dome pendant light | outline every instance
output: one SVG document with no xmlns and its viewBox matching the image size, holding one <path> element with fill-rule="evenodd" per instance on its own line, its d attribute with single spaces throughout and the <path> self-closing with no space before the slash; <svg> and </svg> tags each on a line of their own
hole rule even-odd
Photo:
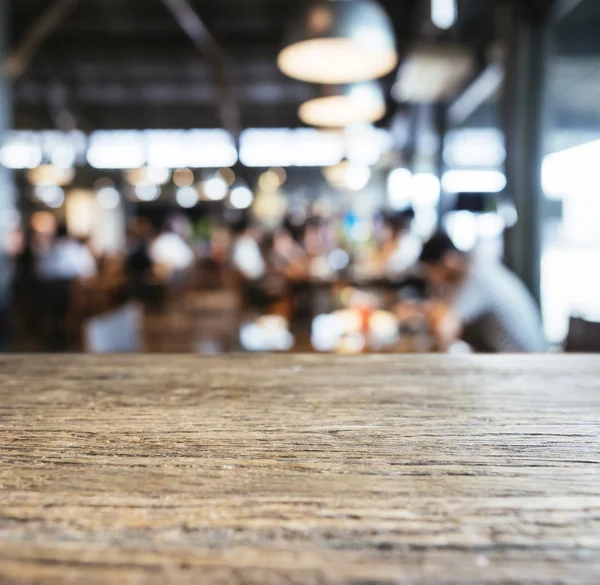
<svg viewBox="0 0 600 585">
<path fill-rule="evenodd" d="M 328 128 L 344 128 L 353 124 L 368 123 L 373 123 L 381 119 L 386 114 L 386 105 L 384 95 L 378 84 L 374 82 L 367 82 L 343 86 L 325 86 L 324 95 L 308 101 L 301 105 L 298 112 L 299 117 L 305 124 L 317 127 Z"/>
<path fill-rule="evenodd" d="M 326 84 L 341 84 L 373 80 L 390 73 L 398 63 L 394 29 L 388 16 L 377 0 L 315 0 L 290 33 L 285 47 L 278 56 L 278 66 L 289 77 L 308 82 Z"/>
</svg>

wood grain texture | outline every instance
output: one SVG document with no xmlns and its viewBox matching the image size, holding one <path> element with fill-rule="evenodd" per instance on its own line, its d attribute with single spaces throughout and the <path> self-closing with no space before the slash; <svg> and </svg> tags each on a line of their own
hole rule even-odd
<svg viewBox="0 0 600 585">
<path fill-rule="evenodd" d="M 152 584 L 159 583 L 245 584 L 484 584 L 600 583 L 600 357 L 371 356 L 351 358 L 308 356 L 214 358 L 153 356 L 95 357 L 14 356 L 0 358 L 0 583 Z"/>
</svg>

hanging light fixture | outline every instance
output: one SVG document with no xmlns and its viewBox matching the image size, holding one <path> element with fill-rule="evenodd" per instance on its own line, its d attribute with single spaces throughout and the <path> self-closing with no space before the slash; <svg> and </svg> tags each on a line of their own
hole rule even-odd
<svg viewBox="0 0 600 585">
<path fill-rule="evenodd" d="M 391 72 L 398 63 L 394 29 L 386 13 L 376 0 L 316 0 L 291 31 L 285 47 L 278 56 L 278 66 L 289 77 L 309 82 L 327 84 L 340 84 L 377 79 Z"/>
<path fill-rule="evenodd" d="M 379 86 L 374 81 L 346 86 L 326 86 L 323 97 L 310 100 L 300 106 L 298 114 L 300 118 L 305 124 L 319 127 L 334 128 L 342 128 L 354 124 L 376 122 L 384 116 L 386 111 L 386 105 L 383 93 Z"/>
<path fill-rule="evenodd" d="M 335 165 L 324 168 L 322 172 L 329 185 L 335 189 L 342 190 L 359 191 L 365 188 L 371 179 L 371 169 L 367 166 L 359 165 L 355 165 L 346 160 Z"/>
<path fill-rule="evenodd" d="M 433 24 L 438 28 L 443 30 L 447 30 L 453 27 L 457 20 L 457 7 L 456 0 L 431 0 L 431 16 Z"/>
<path fill-rule="evenodd" d="M 27 172 L 27 178 L 30 184 L 37 186 L 55 185 L 60 186 L 65 186 L 70 184 L 73 180 L 75 176 L 75 170 L 72 168 L 61 168 L 48 163 L 29 170 Z"/>
</svg>

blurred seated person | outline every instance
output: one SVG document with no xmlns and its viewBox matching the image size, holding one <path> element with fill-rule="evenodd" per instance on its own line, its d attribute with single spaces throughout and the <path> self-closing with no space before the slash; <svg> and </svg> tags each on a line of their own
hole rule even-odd
<svg viewBox="0 0 600 585">
<path fill-rule="evenodd" d="M 232 248 L 232 263 L 241 280 L 242 295 L 247 309 L 258 311 L 262 314 L 272 312 L 274 305 L 282 302 L 287 294 L 287 280 L 273 261 L 274 236 L 265 237 L 260 226 L 251 224 L 247 219 L 243 219 L 234 226 L 235 239 Z"/>
<path fill-rule="evenodd" d="M 312 281 L 323 281 L 335 278 L 335 272 L 328 260 L 329 253 L 334 249 L 332 245 L 333 241 L 332 234 L 331 225 L 319 216 L 314 216 L 307 220 L 302 240 L 303 244 L 303 249 L 306 255 L 306 276 Z"/>
<path fill-rule="evenodd" d="M 148 295 L 147 287 L 150 281 L 153 264 L 150 257 L 149 244 L 152 232 L 152 227 L 149 221 L 142 218 L 134 218 L 127 227 L 127 247 L 128 251 L 125 261 L 125 273 L 128 283 L 128 287 L 133 297 L 145 300 Z"/>
<path fill-rule="evenodd" d="M 422 240 L 410 230 L 415 213 L 411 207 L 403 211 L 385 215 L 380 247 L 375 257 L 373 269 L 376 274 L 393 279 L 397 279 L 403 275 L 411 268 L 417 264 L 422 247 Z"/>
<path fill-rule="evenodd" d="M 218 265 L 222 265 L 226 263 L 230 254 L 232 243 L 232 234 L 229 228 L 225 226 L 222 226 L 215 230 L 211 236 L 210 241 L 209 258 Z"/>
<path fill-rule="evenodd" d="M 262 232 L 259 226 L 251 224 L 248 219 L 244 218 L 233 227 L 234 239 L 231 251 L 231 257 L 233 265 L 242 277 L 247 281 L 257 281 L 264 277 L 267 269 L 265 260 L 261 251 L 260 242 L 262 238 Z"/>
<path fill-rule="evenodd" d="M 543 352 L 547 350 L 547 344 L 543 334 L 539 311 L 532 296 L 521 281 L 500 262 L 476 263 L 470 255 L 460 252 L 446 234 L 438 233 L 424 245 L 420 259 L 430 284 L 439 289 L 448 303 L 432 302 L 429 306 L 429 314 L 441 348 L 448 347 L 459 337 L 471 345 L 475 351 L 490 353 L 525 352 Z"/>
<path fill-rule="evenodd" d="M 40 279 L 45 280 L 67 280 L 91 278 L 95 276 L 97 272 L 96 262 L 90 250 L 85 244 L 70 236 L 65 225 L 61 223 L 57 229 L 56 236 L 49 249 L 40 256 L 37 265 L 37 272 Z"/>
<path fill-rule="evenodd" d="M 295 240 L 290 232 L 286 228 L 281 228 L 274 235 L 272 249 L 270 256 L 270 260 L 276 268 L 290 280 L 295 280 L 300 279 L 306 276 L 308 269 L 308 256 L 300 244 Z"/>
<path fill-rule="evenodd" d="M 42 310 L 47 326 L 47 336 L 46 341 L 49 349 L 56 350 L 66 350 L 68 343 L 68 332 L 67 321 L 71 304 L 71 285 L 76 282 L 96 277 L 97 271 L 96 262 L 88 247 L 69 235 L 65 224 L 59 224 L 55 238 L 47 251 L 39 257 L 37 264 L 37 273 L 42 285 L 42 289 L 40 298 Z"/>
<path fill-rule="evenodd" d="M 231 230 L 226 226 L 221 226 L 212 233 L 210 238 L 208 254 L 201 263 L 200 270 L 198 274 L 199 280 L 198 284 L 199 288 L 216 290 L 218 289 L 233 288 L 234 282 L 233 274 L 229 262 L 233 242 Z"/>
<path fill-rule="evenodd" d="M 151 260 L 154 266 L 155 273 L 165 280 L 174 281 L 178 281 L 186 271 L 193 267 L 195 260 L 195 256 L 190 246 L 185 240 L 176 230 L 172 222 L 166 221 L 161 232 L 158 236 L 150 245 L 148 251 Z"/>
</svg>

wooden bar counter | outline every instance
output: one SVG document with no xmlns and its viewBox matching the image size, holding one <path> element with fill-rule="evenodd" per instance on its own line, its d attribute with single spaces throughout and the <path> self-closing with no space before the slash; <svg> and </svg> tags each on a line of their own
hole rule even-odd
<svg viewBox="0 0 600 585">
<path fill-rule="evenodd" d="M 239 584 L 527 584 L 600 584 L 600 357 L 369 356 L 352 358 L 320 356 L 269 356 L 204 359 L 192 356 L 17 356 L 0 358 L 0 584 L 101 583 L 141 585 L 158 583 Z"/>
</svg>

